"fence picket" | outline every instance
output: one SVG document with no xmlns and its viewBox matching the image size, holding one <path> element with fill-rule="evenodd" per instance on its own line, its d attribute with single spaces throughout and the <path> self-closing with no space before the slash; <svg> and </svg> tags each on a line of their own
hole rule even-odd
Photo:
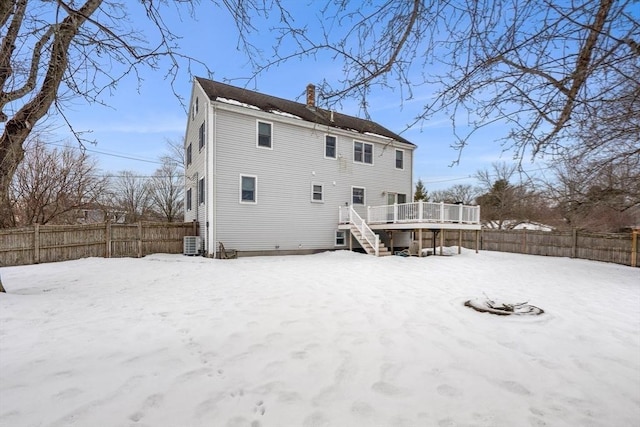
<svg viewBox="0 0 640 427">
<path fill-rule="evenodd" d="M 38 225 L 13 229 L 0 229 L 0 265 L 5 266 L 22 265 L 78 259 L 88 257 L 139 257 L 152 253 L 183 253 L 183 236 L 197 235 L 197 226 L 192 223 L 167 223 L 143 222 L 136 224 L 116 224 L 108 223 L 81 225 Z"/>
</svg>

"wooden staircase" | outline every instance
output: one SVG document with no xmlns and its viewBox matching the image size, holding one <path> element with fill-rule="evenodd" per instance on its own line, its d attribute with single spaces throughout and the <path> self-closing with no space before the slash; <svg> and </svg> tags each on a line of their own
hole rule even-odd
<svg viewBox="0 0 640 427">
<path fill-rule="evenodd" d="M 351 233 L 356 239 L 365 251 L 367 254 L 374 255 L 376 254 L 375 248 L 363 237 L 360 231 L 356 226 L 352 224 L 350 228 Z M 383 242 L 379 241 L 379 246 L 378 255 L 379 257 L 392 255 L 391 251 L 385 246 Z"/>
</svg>

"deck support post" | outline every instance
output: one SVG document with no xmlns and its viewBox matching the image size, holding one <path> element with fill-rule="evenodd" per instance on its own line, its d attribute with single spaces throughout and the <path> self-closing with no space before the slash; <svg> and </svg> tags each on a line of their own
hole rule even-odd
<svg viewBox="0 0 640 427">
<path fill-rule="evenodd" d="M 445 240 L 445 233 L 446 233 L 445 229 L 442 229 L 440 233 L 440 250 L 439 250 L 441 257 L 443 254 L 443 248 Z"/>
<path fill-rule="evenodd" d="M 423 231 L 421 227 L 418 231 L 418 252 L 419 250 L 418 256 L 421 257 L 422 257 L 422 240 L 423 238 L 422 233 Z"/>
<path fill-rule="evenodd" d="M 476 240 L 475 245 L 475 249 L 476 255 L 479 251 L 479 236 L 480 230 L 475 230 L 475 240 Z"/>
<path fill-rule="evenodd" d="M 459 236 L 458 241 L 458 254 L 461 254 L 462 240 L 462 229 L 459 229 L 458 231 Z"/>
</svg>

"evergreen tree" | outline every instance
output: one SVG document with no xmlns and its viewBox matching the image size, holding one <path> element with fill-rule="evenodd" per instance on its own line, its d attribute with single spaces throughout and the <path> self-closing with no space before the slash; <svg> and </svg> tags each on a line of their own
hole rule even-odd
<svg viewBox="0 0 640 427">
<path fill-rule="evenodd" d="M 428 201 L 429 199 L 427 192 L 421 179 L 418 179 L 415 190 L 414 197 L 414 201 Z"/>
</svg>

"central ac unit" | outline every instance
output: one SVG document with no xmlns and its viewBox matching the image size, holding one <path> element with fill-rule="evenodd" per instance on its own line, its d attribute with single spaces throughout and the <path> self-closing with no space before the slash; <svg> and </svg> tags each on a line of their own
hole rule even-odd
<svg viewBox="0 0 640 427">
<path fill-rule="evenodd" d="M 183 255 L 200 255 L 201 251 L 201 236 L 184 236 L 183 245 Z"/>
</svg>

